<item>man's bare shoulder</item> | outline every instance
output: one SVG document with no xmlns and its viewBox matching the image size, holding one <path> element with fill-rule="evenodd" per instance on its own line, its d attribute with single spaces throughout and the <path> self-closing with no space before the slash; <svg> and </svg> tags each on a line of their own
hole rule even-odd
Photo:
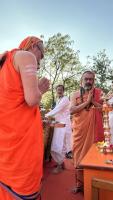
<svg viewBox="0 0 113 200">
<path fill-rule="evenodd" d="M 21 50 L 17 50 L 19 51 L 16 51 L 15 56 L 15 58 L 22 58 L 20 57 L 25 58 L 35 58 L 34 54 L 28 51 Z"/>
<path fill-rule="evenodd" d="M 14 56 L 14 65 L 16 70 L 18 71 L 21 66 L 22 68 L 28 65 L 32 65 L 35 66 L 36 69 L 37 63 L 35 55 L 28 51 L 19 50 L 18 52 L 17 50 Z"/>
</svg>

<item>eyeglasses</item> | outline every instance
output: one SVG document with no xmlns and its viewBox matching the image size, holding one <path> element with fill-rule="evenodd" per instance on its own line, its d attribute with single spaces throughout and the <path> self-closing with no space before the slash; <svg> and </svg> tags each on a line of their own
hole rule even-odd
<svg viewBox="0 0 113 200">
<path fill-rule="evenodd" d="M 40 48 L 38 44 L 36 45 L 39 50 L 41 53 L 41 59 L 45 58 L 44 57 L 44 54 L 42 49 Z"/>
<path fill-rule="evenodd" d="M 84 78 L 85 82 L 86 81 L 90 80 L 88 81 L 94 81 L 94 78 Z"/>
</svg>

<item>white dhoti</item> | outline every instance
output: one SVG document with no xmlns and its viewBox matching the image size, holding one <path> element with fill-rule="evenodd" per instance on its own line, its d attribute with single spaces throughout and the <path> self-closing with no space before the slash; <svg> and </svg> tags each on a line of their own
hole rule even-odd
<svg viewBox="0 0 113 200">
<path fill-rule="evenodd" d="M 71 145 L 71 139 L 72 133 L 70 117 L 69 106 L 69 100 L 67 96 L 63 96 L 57 103 L 55 108 L 48 113 L 47 112 L 46 117 L 50 116 L 54 116 L 56 121 L 61 122 L 59 123 L 64 123 L 66 126 L 62 128 L 54 128 L 54 132 L 51 147 L 51 154 L 53 159 L 59 164 L 60 164 L 64 161 L 65 155 L 68 152 L 72 150 Z"/>
<path fill-rule="evenodd" d="M 72 133 L 71 135 L 72 131 L 71 128 L 64 127 L 66 128 L 55 128 L 52 142 L 51 147 L 51 153 L 52 157 L 55 161 L 56 162 L 59 164 L 63 163 L 65 156 L 66 153 L 71 151 L 72 150 L 71 141 L 71 137 Z"/>
</svg>

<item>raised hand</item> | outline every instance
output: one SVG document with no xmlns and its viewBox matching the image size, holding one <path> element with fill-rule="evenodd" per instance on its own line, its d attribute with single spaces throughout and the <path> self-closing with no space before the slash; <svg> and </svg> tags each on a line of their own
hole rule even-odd
<svg viewBox="0 0 113 200">
<path fill-rule="evenodd" d="M 43 94 L 47 92 L 49 88 L 50 84 L 49 80 L 47 78 L 43 77 L 44 78 L 39 79 L 38 86 L 41 93 Z"/>
<path fill-rule="evenodd" d="M 87 102 L 90 103 L 92 102 L 93 98 L 93 90 L 90 90 L 88 95 Z"/>
</svg>

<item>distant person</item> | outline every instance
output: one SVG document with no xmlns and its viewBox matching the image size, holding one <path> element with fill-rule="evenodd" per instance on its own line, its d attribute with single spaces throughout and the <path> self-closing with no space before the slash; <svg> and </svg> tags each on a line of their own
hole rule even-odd
<svg viewBox="0 0 113 200">
<path fill-rule="evenodd" d="M 56 103 L 56 105 L 53 110 L 52 110 L 44 116 L 49 117 L 55 117 L 55 120 L 59 122 L 64 123 L 66 126 L 62 128 L 54 128 L 54 132 L 51 147 L 51 155 L 53 159 L 57 164 L 57 165 L 53 171 L 53 173 L 57 173 L 61 172 L 64 168 L 64 161 L 66 152 L 70 152 L 72 148 L 71 145 L 71 137 L 72 131 L 71 126 L 70 115 L 69 106 L 70 102 L 68 97 L 66 96 L 64 96 L 64 86 L 62 85 L 58 85 L 56 88 L 56 92 L 58 99 Z"/>
<path fill-rule="evenodd" d="M 2 55 L 0 55 L 0 200 L 13 200 L 17 199 L 30 200 L 36 200 L 40 199 L 40 185 L 42 177 L 43 171 L 43 140 L 42 125 L 39 108 L 40 102 L 43 94 L 48 90 L 49 86 L 49 82 L 45 77 L 38 81 L 37 71 L 40 67 L 40 61 L 44 56 L 44 48 L 42 40 L 38 38 L 33 36 L 34 37 L 28 37 L 21 42 L 19 48 L 11 50 L 6 52 Z"/>
</svg>

